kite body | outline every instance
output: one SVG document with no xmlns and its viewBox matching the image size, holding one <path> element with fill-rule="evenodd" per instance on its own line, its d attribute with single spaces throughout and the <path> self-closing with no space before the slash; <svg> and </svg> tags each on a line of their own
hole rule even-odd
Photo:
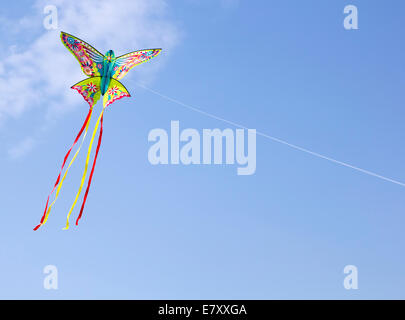
<svg viewBox="0 0 405 320">
<path fill-rule="evenodd" d="M 98 140 L 94 158 L 86 190 L 80 212 L 76 222 L 76 226 L 81 218 L 91 183 L 97 158 L 101 143 L 103 131 L 103 117 L 105 108 L 114 102 L 124 97 L 130 97 L 129 93 L 123 84 L 119 81 L 135 66 L 147 61 L 161 53 L 161 49 L 148 49 L 135 51 L 115 58 L 114 50 L 110 50 L 104 55 L 87 43 L 82 40 L 64 32 L 61 32 L 61 39 L 66 48 L 71 52 L 80 64 L 83 72 L 88 78 L 81 81 L 71 87 L 80 93 L 90 106 L 89 110 L 86 118 L 73 144 L 65 156 L 59 174 L 52 190 L 48 197 L 43 215 L 40 222 L 34 229 L 34 231 L 47 222 L 51 209 L 55 202 L 58 196 L 69 169 L 75 160 L 80 150 L 87 133 L 94 106 L 103 95 L 103 108 L 97 120 L 90 142 L 87 154 L 85 166 L 79 190 L 68 214 L 65 229 L 69 229 L 69 218 L 72 211 L 76 204 L 81 192 L 86 178 L 92 146 L 98 129 L 100 127 Z M 75 146 L 83 133 L 83 137 L 81 143 L 62 176 L 62 172 L 67 162 L 67 160 L 74 146 Z M 49 198 L 56 189 L 55 200 L 49 205 Z"/>
<path fill-rule="evenodd" d="M 101 89 L 102 95 L 104 95 L 110 83 L 113 74 L 113 70 L 116 65 L 115 56 L 113 50 L 109 50 L 106 54 L 106 58 L 104 58 L 103 67 L 103 75 L 101 83 Z"/>
</svg>

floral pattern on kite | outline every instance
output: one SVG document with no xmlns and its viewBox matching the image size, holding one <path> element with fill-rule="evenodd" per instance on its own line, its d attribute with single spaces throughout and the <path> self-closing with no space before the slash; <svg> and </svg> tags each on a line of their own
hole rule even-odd
<svg viewBox="0 0 405 320">
<path fill-rule="evenodd" d="M 116 80 L 112 79 L 112 84 L 104 96 L 104 101 L 105 107 L 106 107 L 116 101 L 124 97 L 130 97 L 130 95 L 124 86 Z"/>
<path fill-rule="evenodd" d="M 71 88 L 77 90 L 89 104 L 89 105 L 91 109 L 94 105 L 99 99 L 101 94 L 100 91 L 100 77 L 96 77 L 92 78 L 86 79 L 72 86 Z"/>
<path fill-rule="evenodd" d="M 119 80 L 123 78 L 129 70 L 135 66 L 147 61 L 159 54 L 161 51 L 161 49 L 148 49 L 146 50 L 142 50 L 129 53 L 124 55 L 117 58 L 116 63 L 117 66 L 114 69 L 115 73 L 113 74 L 113 78 Z"/>
<path fill-rule="evenodd" d="M 61 35 L 61 39 L 66 48 L 74 55 L 79 62 L 85 75 L 89 76 L 101 76 L 103 71 L 102 58 L 102 54 L 92 47 L 83 41 L 77 38 L 67 34 L 63 33 Z"/>
</svg>

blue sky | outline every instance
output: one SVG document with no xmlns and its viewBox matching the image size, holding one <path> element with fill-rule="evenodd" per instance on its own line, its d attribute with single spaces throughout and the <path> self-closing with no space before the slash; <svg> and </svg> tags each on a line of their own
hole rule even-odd
<svg viewBox="0 0 405 320">
<path fill-rule="evenodd" d="M 0 298 L 57 299 L 65 298 L 160 299 L 373 299 L 404 298 L 404 187 L 358 172 L 257 136 L 257 172 L 250 176 L 236 176 L 236 166 L 216 165 L 151 165 L 148 161 L 148 133 L 155 128 L 169 129 L 171 120 L 180 120 L 180 128 L 224 128 L 231 125 L 204 116 L 164 99 L 137 86 L 138 81 L 163 94 L 223 118 L 355 166 L 404 182 L 404 105 L 405 65 L 403 57 L 404 4 L 398 1 L 323 1 L 319 0 L 257 1 L 123 1 L 124 11 L 116 13 L 103 0 L 97 9 L 89 10 L 96 2 L 86 1 L 74 5 L 62 0 L 53 2 L 58 7 L 59 29 L 50 31 L 43 28 L 43 6 L 53 1 L 20 4 L 9 2 L 1 14 L 0 92 L 3 97 L 0 107 L 0 189 L 2 229 L 0 236 Z M 84 215 L 79 226 L 62 232 L 67 212 L 76 192 L 83 167 L 85 152 L 81 153 L 71 170 L 47 224 L 35 233 L 31 230 L 38 222 L 65 152 L 71 144 L 87 112 L 87 103 L 69 87 L 84 78 L 77 63 L 59 41 L 59 30 L 75 34 L 103 52 L 113 48 L 118 55 L 141 48 L 163 47 L 162 55 L 132 70 L 122 81 L 133 96 L 114 103 L 105 114 L 103 141 Z M 359 12 L 359 30 L 343 29 L 343 8 L 349 4 L 357 5 Z M 345 265 L 356 265 L 359 273 L 359 289 L 348 291 L 343 286 Z M 50 263 L 58 268 L 59 290 L 45 290 L 43 268 Z"/>
</svg>

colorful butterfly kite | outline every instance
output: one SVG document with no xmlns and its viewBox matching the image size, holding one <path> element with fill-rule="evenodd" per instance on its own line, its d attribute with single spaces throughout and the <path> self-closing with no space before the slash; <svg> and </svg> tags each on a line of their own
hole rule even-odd
<svg viewBox="0 0 405 320">
<path fill-rule="evenodd" d="M 66 48 L 72 53 L 80 64 L 83 71 L 88 78 L 75 84 L 71 88 L 77 90 L 88 103 L 90 107 L 85 120 L 71 147 L 65 156 L 59 174 L 52 190 L 48 197 L 43 215 L 40 222 L 34 229 L 35 230 L 46 223 L 52 207 L 57 199 L 61 188 L 69 169 L 76 158 L 80 150 L 87 133 L 94 106 L 103 95 L 103 108 L 98 118 L 89 144 L 84 171 L 82 177 L 80 186 L 74 201 L 68 213 L 65 230 L 69 228 L 69 217 L 76 204 L 83 187 L 86 177 L 93 142 L 99 126 L 100 126 L 98 141 L 90 174 L 79 215 L 76 221 L 76 226 L 82 215 L 91 183 L 103 133 L 103 116 L 105 108 L 117 100 L 130 95 L 124 85 L 118 81 L 122 79 L 132 67 L 147 61 L 161 53 L 161 49 L 148 49 L 135 51 L 115 58 L 114 52 L 110 50 L 104 55 L 82 40 L 64 32 L 61 32 L 61 39 Z M 70 162 L 62 178 L 61 177 L 62 172 L 68 158 L 73 148 L 80 138 L 83 133 L 82 141 Z M 49 205 L 49 199 L 56 188 L 55 200 Z"/>
</svg>

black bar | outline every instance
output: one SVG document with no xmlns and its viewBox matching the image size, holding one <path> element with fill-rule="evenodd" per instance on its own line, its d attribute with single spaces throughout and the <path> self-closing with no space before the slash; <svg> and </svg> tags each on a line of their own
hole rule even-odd
<svg viewBox="0 0 405 320">
<path fill-rule="evenodd" d="M 97 315 L 114 319 L 139 319 L 143 320 L 154 319 L 251 319 L 282 319 L 286 318 L 299 319 L 305 316 L 327 319 L 333 318 L 342 319 L 351 319 L 355 316 L 361 319 L 367 314 L 371 313 L 375 317 L 379 315 L 379 319 L 391 319 L 402 318 L 402 312 L 404 305 L 404 301 L 399 301 L 386 300 L 382 301 L 362 300 L 54 300 L 50 301 L 40 300 L 32 300 L 16 301 L 6 300 L 0 302 L 3 312 L 9 307 L 13 310 L 13 314 L 24 309 L 21 305 L 27 304 L 26 310 L 37 311 L 42 314 L 76 316 L 80 314 L 80 318 L 87 315 L 93 318 Z M 395 312 L 397 316 L 389 318 L 389 314 Z M 49 311 L 52 306 L 53 312 Z"/>
</svg>

